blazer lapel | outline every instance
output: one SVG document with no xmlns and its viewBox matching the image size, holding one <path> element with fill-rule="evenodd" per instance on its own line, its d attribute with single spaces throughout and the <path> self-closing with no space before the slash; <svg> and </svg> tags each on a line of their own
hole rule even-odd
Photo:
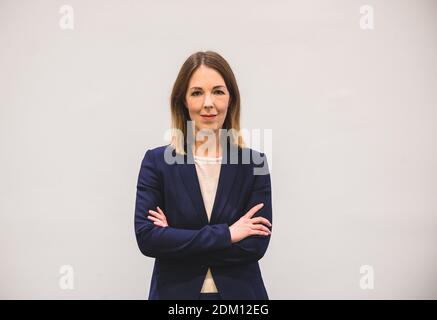
<svg viewBox="0 0 437 320">
<path fill-rule="evenodd" d="M 228 160 L 227 164 L 222 163 L 221 168 L 215 200 L 213 206 L 210 222 L 212 224 L 218 223 L 220 217 L 224 215 L 226 220 L 226 216 L 224 211 L 223 211 L 227 202 L 235 180 L 238 173 L 238 169 L 237 164 L 230 164 Z"/>
<path fill-rule="evenodd" d="M 211 215 L 210 224 L 214 224 L 219 221 L 219 217 L 225 213 L 223 212 L 236 178 L 239 172 L 237 163 L 231 162 L 231 155 L 234 154 L 238 155 L 238 159 L 241 160 L 241 154 L 238 148 L 228 141 L 222 149 L 224 151 L 216 194 Z M 191 155 L 192 158 L 192 149 L 187 147 L 185 143 L 186 152 L 189 154 L 184 156 L 184 164 L 177 164 L 181 178 L 185 186 L 202 225 L 208 224 L 208 219 L 205 207 L 193 158 L 188 164 L 187 159 Z"/>
<path fill-rule="evenodd" d="M 193 205 L 200 220 L 203 225 L 208 223 L 208 218 L 206 213 L 198 179 L 196 169 L 194 163 L 185 163 L 183 164 L 177 164 L 181 178 L 189 195 Z"/>
</svg>

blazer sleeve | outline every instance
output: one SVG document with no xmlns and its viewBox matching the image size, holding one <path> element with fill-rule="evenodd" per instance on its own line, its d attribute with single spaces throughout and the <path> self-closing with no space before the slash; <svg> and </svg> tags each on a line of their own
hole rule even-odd
<svg viewBox="0 0 437 320">
<path fill-rule="evenodd" d="M 210 266 L 226 266 L 238 264 L 243 264 L 258 261 L 264 256 L 270 241 L 270 235 L 266 236 L 253 235 L 255 236 L 250 236 L 238 242 L 234 243 L 229 247 L 224 249 L 214 251 L 198 257 L 199 261 L 203 264 Z M 264 175 L 255 175 L 254 184 L 248 201 L 242 214 L 244 214 L 254 206 L 259 203 L 264 203 L 264 206 L 253 217 L 261 216 L 267 219 L 272 223 L 272 197 L 270 172 L 268 168 L 267 158 L 261 154 L 264 158 L 265 164 L 267 167 L 268 173 Z"/>
<path fill-rule="evenodd" d="M 134 225 L 137 243 L 141 252 L 146 256 L 158 258 L 174 258 L 178 259 L 208 252 L 227 248 L 232 245 L 230 232 L 227 224 L 206 225 L 199 230 L 183 229 L 168 227 L 164 227 L 155 226 L 153 222 L 147 218 L 149 209 L 154 209 L 158 206 L 164 208 L 163 203 L 163 187 L 160 175 L 156 166 L 152 150 L 147 150 L 142 162 L 138 178 L 135 209 L 135 218 Z"/>
</svg>

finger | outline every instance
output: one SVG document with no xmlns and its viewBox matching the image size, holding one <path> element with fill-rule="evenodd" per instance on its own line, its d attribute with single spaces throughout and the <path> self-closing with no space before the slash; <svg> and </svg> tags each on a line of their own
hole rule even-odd
<svg viewBox="0 0 437 320">
<path fill-rule="evenodd" d="M 160 221 L 154 222 L 154 224 L 161 227 L 165 227 L 168 225 L 166 225 L 162 222 Z"/>
<path fill-rule="evenodd" d="M 162 219 L 162 215 L 159 213 L 155 211 L 151 210 L 149 210 L 149 213 L 154 216 L 160 219 Z"/>
<path fill-rule="evenodd" d="M 252 228 L 251 233 L 251 235 L 256 235 L 267 236 L 271 234 L 269 233 L 264 231 L 258 230 L 253 230 Z"/>
<path fill-rule="evenodd" d="M 256 224 L 252 226 L 251 229 L 256 230 L 261 230 L 265 232 L 271 233 L 271 231 L 265 226 L 261 224 Z"/>
<path fill-rule="evenodd" d="M 245 217 L 250 218 L 259 210 L 263 207 L 263 205 L 265 204 L 262 203 L 258 204 L 251 208 L 245 215 Z"/>
<path fill-rule="evenodd" d="M 165 215 L 161 208 L 158 206 L 157 208 L 160 214 L 162 214 L 165 218 Z"/>
<path fill-rule="evenodd" d="M 261 230 L 267 232 L 271 233 L 270 232 L 270 230 L 265 226 L 261 224 L 254 224 L 256 225 L 252 225 L 251 228 L 252 229 L 257 230 Z"/>
<path fill-rule="evenodd" d="M 146 217 L 150 220 L 154 221 L 155 222 L 160 222 L 163 221 L 158 218 L 151 216 Z"/>
<path fill-rule="evenodd" d="M 163 221 L 167 221 L 166 218 L 165 214 L 164 213 L 161 209 L 160 207 L 159 209 L 159 205 L 157 208 L 161 214 L 161 215 L 163 219 Z"/>
<path fill-rule="evenodd" d="M 272 225 L 269 220 L 263 217 L 256 217 L 251 219 L 252 223 L 261 223 L 270 227 L 272 226 Z"/>
</svg>

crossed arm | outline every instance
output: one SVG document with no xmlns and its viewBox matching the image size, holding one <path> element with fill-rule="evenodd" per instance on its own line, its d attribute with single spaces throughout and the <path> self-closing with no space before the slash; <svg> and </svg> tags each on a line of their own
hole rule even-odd
<svg viewBox="0 0 437 320">
<path fill-rule="evenodd" d="M 135 214 L 135 227 L 136 237 L 139 248 L 144 255 L 157 258 L 165 258 L 178 260 L 183 259 L 189 259 L 208 266 L 224 266 L 251 262 L 260 260 L 266 252 L 270 239 L 269 235 L 254 234 L 237 241 L 232 237 L 230 228 L 226 223 L 221 224 L 207 225 L 198 230 L 173 228 L 166 223 L 165 214 L 160 208 L 156 211 L 150 210 L 163 204 L 160 179 L 157 173 L 152 153 L 148 150 L 142 162 L 138 181 Z M 244 212 L 248 212 L 259 203 L 265 204 L 251 215 L 258 216 L 252 219 L 266 219 L 271 221 L 272 217 L 271 190 L 270 174 L 255 176 L 255 182 Z"/>
</svg>

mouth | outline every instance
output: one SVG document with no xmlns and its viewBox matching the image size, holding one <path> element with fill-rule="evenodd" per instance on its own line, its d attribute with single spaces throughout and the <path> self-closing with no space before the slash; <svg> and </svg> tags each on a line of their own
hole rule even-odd
<svg viewBox="0 0 437 320">
<path fill-rule="evenodd" d="M 215 119 L 217 115 L 201 115 L 202 118 L 207 120 L 211 120 Z"/>
</svg>

